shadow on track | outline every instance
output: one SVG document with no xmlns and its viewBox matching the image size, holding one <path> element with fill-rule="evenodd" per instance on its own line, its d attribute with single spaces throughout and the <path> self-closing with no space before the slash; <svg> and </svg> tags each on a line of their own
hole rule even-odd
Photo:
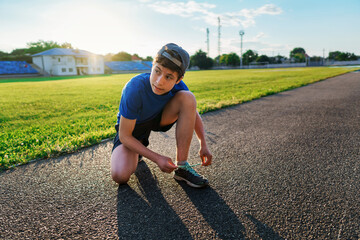
<svg viewBox="0 0 360 240">
<path fill-rule="evenodd" d="M 183 182 L 178 182 L 187 194 L 195 206 L 203 216 L 207 222 L 216 233 L 216 235 L 222 239 L 245 239 L 245 228 L 236 215 L 232 210 L 218 194 L 215 190 L 209 187 L 202 189 L 195 189 L 188 186 Z"/>
<path fill-rule="evenodd" d="M 135 173 L 138 180 L 138 186 L 142 194 L 138 193 L 128 185 L 123 185 L 118 187 L 117 204 L 118 235 L 120 239 L 192 239 L 190 233 L 177 214 L 168 204 L 164 198 L 158 185 L 158 181 L 153 175 L 145 162 L 140 162 Z"/>
<path fill-rule="evenodd" d="M 273 229 L 266 225 L 261 222 L 255 218 L 251 215 L 250 214 L 246 214 L 246 218 L 247 217 L 253 222 L 257 229 L 256 232 L 261 238 L 261 239 L 268 240 L 284 240 L 284 238 L 283 238 L 276 233 Z"/>
</svg>

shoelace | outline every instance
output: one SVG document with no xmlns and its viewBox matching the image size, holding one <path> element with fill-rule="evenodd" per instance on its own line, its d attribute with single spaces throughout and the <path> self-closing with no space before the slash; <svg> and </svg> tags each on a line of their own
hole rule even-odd
<svg viewBox="0 0 360 240">
<path fill-rule="evenodd" d="M 202 164 L 200 163 L 191 165 L 187 163 L 185 164 L 187 165 L 182 165 L 178 166 L 178 168 L 182 168 L 188 171 L 194 175 L 197 176 L 201 176 L 191 167 L 197 166 Z"/>
</svg>

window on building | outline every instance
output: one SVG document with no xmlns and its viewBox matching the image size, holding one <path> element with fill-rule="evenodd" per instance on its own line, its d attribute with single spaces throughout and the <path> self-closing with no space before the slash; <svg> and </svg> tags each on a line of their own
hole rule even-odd
<svg viewBox="0 0 360 240">
<path fill-rule="evenodd" d="M 58 58 L 58 62 L 61 62 L 61 58 Z"/>
<path fill-rule="evenodd" d="M 69 72 L 73 72 L 73 68 L 69 68 Z"/>
<path fill-rule="evenodd" d="M 62 72 L 66 72 L 66 68 L 62 68 Z"/>
</svg>

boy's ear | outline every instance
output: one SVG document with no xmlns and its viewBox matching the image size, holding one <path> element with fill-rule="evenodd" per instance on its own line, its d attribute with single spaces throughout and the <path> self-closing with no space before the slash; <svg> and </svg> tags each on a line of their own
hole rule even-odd
<svg viewBox="0 0 360 240">
<path fill-rule="evenodd" d="M 184 77 L 183 75 L 176 83 L 176 84 L 180 83 L 180 82 Z"/>
</svg>

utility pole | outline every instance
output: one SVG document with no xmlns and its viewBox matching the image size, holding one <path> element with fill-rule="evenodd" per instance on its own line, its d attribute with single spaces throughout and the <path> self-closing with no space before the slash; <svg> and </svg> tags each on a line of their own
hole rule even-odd
<svg viewBox="0 0 360 240">
<path fill-rule="evenodd" d="M 221 41 L 220 43 L 221 35 L 221 30 L 220 17 L 218 17 L 218 52 L 219 60 L 220 62 L 221 48 Z"/>
<path fill-rule="evenodd" d="M 207 28 L 207 42 L 206 40 L 207 44 L 207 52 L 209 58 L 209 53 L 210 55 L 209 50 L 209 28 Z"/>
<path fill-rule="evenodd" d="M 240 45 L 240 67 L 241 69 L 243 65 L 242 62 L 242 57 L 243 43 L 243 38 L 244 32 L 245 31 L 241 30 L 240 29 L 239 34 L 241 38 Z"/>
</svg>

